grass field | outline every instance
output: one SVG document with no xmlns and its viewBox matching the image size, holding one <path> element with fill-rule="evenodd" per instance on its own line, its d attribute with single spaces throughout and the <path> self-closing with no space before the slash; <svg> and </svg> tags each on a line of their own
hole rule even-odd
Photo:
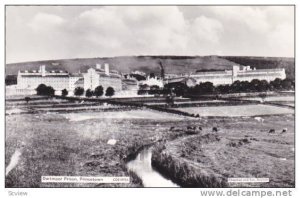
<svg viewBox="0 0 300 198">
<path fill-rule="evenodd" d="M 295 97 L 293 96 L 269 96 L 265 98 L 264 101 L 270 102 L 279 101 L 284 101 L 293 102 L 295 101 Z M 252 100 L 256 100 L 260 101 L 262 99 L 259 97 L 244 97 L 241 99 Z"/>
<path fill-rule="evenodd" d="M 38 114 L 6 115 L 6 158 L 5 165 L 7 166 L 13 153 L 20 148 L 22 144 L 25 144 L 18 165 L 9 174 L 6 178 L 6 187 L 93 187 L 96 185 L 88 184 L 68 184 L 40 183 L 41 175 L 98 176 L 130 176 L 132 180 L 130 184 L 99 184 L 98 187 L 111 187 L 115 186 L 122 187 L 132 187 L 141 186 L 141 182 L 128 172 L 124 165 L 124 160 L 142 146 L 156 141 L 160 139 L 170 138 L 176 134 L 170 132 L 169 127 L 179 123 L 186 125 L 193 120 L 177 116 L 146 110 L 133 110 L 135 111 L 88 113 L 64 114 Z M 107 145 L 108 139 L 117 139 L 116 145 Z"/>
<path fill-rule="evenodd" d="M 205 124 L 201 133 L 192 137 L 185 137 L 165 144 L 164 150 L 156 154 L 155 163 L 158 163 L 162 169 L 167 170 L 168 174 L 175 176 L 174 180 L 186 186 L 211 187 L 217 187 L 216 181 L 226 181 L 218 183 L 219 187 L 295 187 L 295 168 L 294 115 L 285 115 L 283 116 L 273 116 L 265 117 L 265 121 L 261 123 L 249 118 L 238 118 L 218 119 L 214 119 L 214 126 L 218 127 L 219 133 L 212 133 L 211 128 L 205 127 L 210 124 Z M 269 178 L 269 183 L 227 183 L 227 178 Z M 282 128 L 287 128 L 287 132 L 281 135 Z M 268 133 L 271 128 L 275 130 L 275 134 Z M 194 178 L 198 178 L 194 184 L 190 181 Z M 176 175 L 181 175 L 177 179 Z"/>
<path fill-rule="evenodd" d="M 190 113 L 197 114 L 198 114 L 203 117 L 208 116 L 222 117 L 226 117 L 251 116 L 267 115 L 280 114 L 293 114 L 295 110 L 282 107 L 279 107 L 267 105 L 235 105 L 237 106 L 232 106 L 202 107 L 195 107 L 175 108 L 178 110 Z"/>
<path fill-rule="evenodd" d="M 5 183 L 6 187 L 142 187 L 142 182 L 134 173 L 127 171 L 125 163 L 144 146 L 155 143 L 161 140 L 165 140 L 165 152 L 176 161 L 187 164 L 182 167 L 192 167 L 199 173 L 203 171 L 212 175 L 219 175 L 223 178 L 234 177 L 270 177 L 270 183 L 261 186 L 293 187 L 294 183 L 294 109 L 261 104 L 257 105 L 221 106 L 213 107 L 198 107 L 176 108 L 178 110 L 199 114 L 201 118 L 192 118 L 146 109 L 138 109 L 102 112 L 52 113 L 45 113 L 6 115 L 6 132 L 5 166 L 7 167 L 13 154 L 18 150 L 21 154 L 16 166 L 6 177 Z M 132 181 L 128 184 L 77 184 L 41 183 L 42 175 L 57 176 L 129 176 Z M 48 105 L 64 105 L 66 101 L 59 100 L 40 100 L 28 105 L 23 102 L 9 102 L 6 111 L 26 111 L 27 106 L 45 105 L 49 101 Z M 202 126 L 202 131 L 199 135 L 187 136 L 187 126 Z M 265 114 L 264 121 L 251 117 Z M 111 139 L 118 140 L 114 146 L 106 143 Z M 212 134 L 212 127 L 218 127 L 218 134 Z M 268 134 L 270 129 L 275 129 L 275 134 Z M 280 134 L 283 128 L 287 128 L 287 133 Z M 174 131 L 169 129 L 175 127 Z"/>
</svg>

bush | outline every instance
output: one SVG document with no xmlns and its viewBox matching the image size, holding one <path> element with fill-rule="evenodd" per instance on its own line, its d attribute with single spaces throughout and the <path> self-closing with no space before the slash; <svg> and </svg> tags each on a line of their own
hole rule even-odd
<svg viewBox="0 0 300 198">
<path fill-rule="evenodd" d="M 160 89 L 158 85 L 152 85 L 151 87 L 150 85 L 150 90 L 159 90 Z"/>
<path fill-rule="evenodd" d="M 84 93 L 84 88 L 80 87 L 76 87 L 74 91 L 74 95 L 77 96 L 82 96 Z"/>
<path fill-rule="evenodd" d="M 90 98 L 91 97 L 95 94 L 94 93 L 91 89 L 88 89 L 86 92 L 86 97 Z"/>
<path fill-rule="evenodd" d="M 216 90 L 213 84 L 214 83 L 208 82 L 203 82 L 205 83 L 201 83 L 189 89 L 189 94 L 194 95 L 202 95 L 211 94 L 215 93 L 215 89 Z"/>
<path fill-rule="evenodd" d="M 32 99 L 30 97 L 26 97 L 24 98 L 26 102 L 27 103 Z"/>
<path fill-rule="evenodd" d="M 100 84 L 100 86 L 97 86 L 94 91 L 94 95 L 97 97 L 101 97 L 103 95 L 104 91 L 103 92 L 103 88 Z"/>
<path fill-rule="evenodd" d="M 164 87 L 165 90 L 167 90 L 166 92 L 174 93 L 177 96 L 183 96 L 187 93 L 188 89 L 187 85 L 183 83 L 169 83 L 171 84 L 166 84 Z"/>
<path fill-rule="evenodd" d="M 139 86 L 139 90 L 149 90 L 150 88 L 150 86 L 146 84 L 140 84 Z"/>
<path fill-rule="evenodd" d="M 36 88 L 37 94 L 38 95 L 51 96 L 55 94 L 55 89 L 54 91 L 53 87 L 49 86 L 44 85 L 46 84 L 41 84 Z"/>
<path fill-rule="evenodd" d="M 68 91 L 65 89 L 63 89 L 61 95 L 64 97 L 68 95 Z"/>
<path fill-rule="evenodd" d="M 111 87 L 108 87 L 106 90 L 106 94 L 105 95 L 110 97 L 114 95 L 115 94 L 115 90 Z"/>
</svg>

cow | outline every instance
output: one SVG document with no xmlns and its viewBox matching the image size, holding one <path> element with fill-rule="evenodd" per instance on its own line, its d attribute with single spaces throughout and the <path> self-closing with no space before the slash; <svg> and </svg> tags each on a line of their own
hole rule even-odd
<svg viewBox="0 0 300 198">
<path fill-rule="evenodd" d="M 275 133 L 275 129 L 271 129 L 270 128 L 269 133 Z"/>
<path fill-rule="evenodd" d="M 287 132 L 287 128 L 283 128 L 283 129 L 281 133 L 286 133 Z"/>
</svg>

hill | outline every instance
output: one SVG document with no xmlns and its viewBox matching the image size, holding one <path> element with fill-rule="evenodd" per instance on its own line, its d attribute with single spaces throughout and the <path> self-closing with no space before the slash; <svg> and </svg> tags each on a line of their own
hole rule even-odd
<svg viewBox="0 0 300 198">
<path fill-rule="evenodd" d="M 126 73 L 137 70 L 142 71 L 148 74 L 152 72 L 156 74 L 160 74 L 160 69 L 159 62 L 161 61 L 165 68 L 165 73 L 173 73 L 177 74 L 194 72 L 197 70 L 218 70 L 231 69 L 233 65 L 239 64 L 242 65 L 249 65 L 254 66 L 259 69 L 262 68 L 276 68 L 281 67 L 286 68 L 289 77 L 294 78 L 294 58 L 268 58 L 258 57 L 216 56 L 123 56 L 121 57 L 99 58 L 67 59 L 57 60 L 50 60 L 20 63 L 6 64 L 6 75 L 16 75 L 19 70 L 25 70 L 37 69 L 41 65 L 46 65 L 47 70 L 61 69 L 66 70 L 72 73 L 80 71 L 85 72 L 88 68 L 97 64 L 109 63 L 113 69 L 123 73 Z"/>
</svg>

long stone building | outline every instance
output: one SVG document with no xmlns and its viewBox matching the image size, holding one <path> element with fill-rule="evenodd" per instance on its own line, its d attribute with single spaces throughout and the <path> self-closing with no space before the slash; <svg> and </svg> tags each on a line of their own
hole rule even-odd
<svg viewBox="0 0 300 198">
<path fill-rule="evenodd" d="M 215 85 L 220 85 L 231 84 L 236 81 L 252 81 L 253 79 L 264 80 L 268 81 L 269 82 L 275 80 L 276 78 L 285 79 L 286 77 L 285 69 L 281 68 L 273 69 L 254 69 L 256 68 L 251 69 L 250 66 L 233 66 L 232 70 L 212 71 L 202 71 L 194 73 L 190 75 L 188 75 L 188 78 L 192 78 L 195 79 L 196 83 L 198 84 L 202 82 L 210 82 L 214 84 Z M 168 79 L 166 79 L 166 84 L 168 81 Z"/>
<path fill-rule="evenodd" d="M 104 64 L 104 68 L 101 68 L 101 65 L 97 64 L 96 68 L 92 68 L 88 69 L 86 74 L 85 72 L 83 75 L 84 81 L 84 88 L 85 90 L 89 89 L 94 90 L 97 86 L 101 85 L 104 89 L 105 90 L 109 87 L 113 87 L 116 92 L 123 90 L 122 89 L 122 77 L 118 72 L 113 70 L 111 71 L 109 70 L 109 66 L 106 62 L 106 64 Z"/>
<path fill-rule="evenodd" d="M 104 68 L 102 70 L 101 65 L 97 65 L 96 68 L 92 68 L 88 69 L 86 73 L 81 73 L 73 74 L 66 71 L 60 70 L 55 70 L 47 71 L 45 66 L 40 66 L 39 70 L 26 70 L 18 72 L 17 80 L 16 93 L 35 93 L 35 89 L 41 84 L 44 84 L 48 86 L 51 86 L 58 92 L 66 88 L 71 94 L 76 87 L 82 87 L 86 90 L 89 89 L 94 90 L 97 86 L 101 85 L 105 90 L 109 87 L 113 87 L 115 90 L 117 92 L 122 90 L 122 78 L 120 74 L 116 71 L 112 70 L 110 72 L 108 64 L 104 64 Z"/>
<path fill-rule="evenodd" d="M 52 86 L 58 92 L 64 89 L 68 89 L 69 93 L 73 93 L 74 89 L 79 86 L 84 88 L 85 90 L 89 89 L 94 90 L 97 86 L 101 85 L 105 90 L 109 87 L 113 87 L 116 93 L 126 90 L 131 90 L 131 92 L 137 88 L 137 82 L 133 82 L 123 78 L 117 71 L 110 69 L 108 64 L 101 65 L 97 64 L 96 67 L 89 68 L 86 73 L 72 74 L 62 70 L 57 70 L 47 71 L 45 66 L 40 66 L 39 70 L 32 70 L 30 71 L 26 70 L 18 72 L 16 91 L 20 94 L 25 93 L 29 93 L 34 94 L 36 89 L 40 84 L 44 84 L 48 86 Z M 277 68 L 279 69 L 251 69 L 250 66 L 233 66 L 232 70 L 208 71 L 202 71 L 193 73 L 189 75 L 185 75 L 174 77 L 166 77 L 163 81 L 162 79 L 158 80 L 156 78 L 156 83 L 160 81 L 160 88 L 165 84 L 172 83 L 184 83 L 189 86 L 193 86 L 202 82 L 212 82 L 214 85 L 231 84 L 237 80 L 242 81 L 250 81 L 254 79 L 265 80 L 269 82 L 275 80 L 276 78 L 285 79 L 286 77 L 285 69 Z M 139 82 L 151 84 L 153 79 L 148 79 L 144 81 Z"/>
<path fill-rule="evenodd" d="M 28 70 L 20 71 L 18 72 L 17 81 L 17 89 L 33 90 L 37 88 L 40 84 L 44 84 L 48 86 L 52 86 L 55 90 L 60 91 L 64 89 L 71 90 L 75 87 L 74 86 L 75 82 L 81 78 L 82 78 L 82 76 L 78 74 L 79 75 L 73 75 L 67 72 L 68 71 L 59 70 L 55 70 L 47 71 L 45 67 L 46 66 L 40 66 L 39 70 Z"/>
</svg>

